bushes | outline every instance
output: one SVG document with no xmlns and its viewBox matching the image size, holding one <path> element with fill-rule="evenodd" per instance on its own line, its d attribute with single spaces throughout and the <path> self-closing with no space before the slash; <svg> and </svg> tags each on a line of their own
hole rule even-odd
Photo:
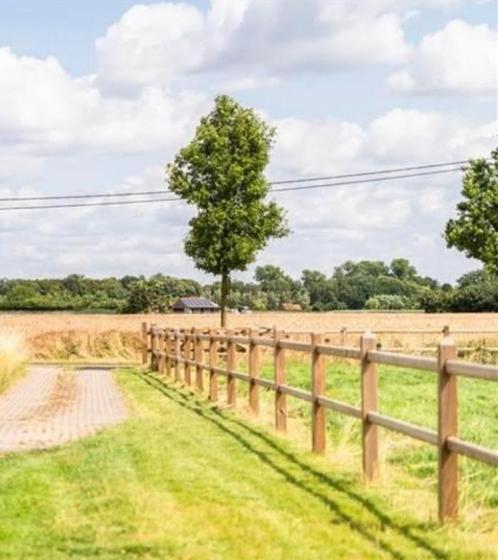
<svg viewBox="0 0 498 560">
<path fill-rule="evenodd" d="M 411 299 L 404 296 L 384 294 L 380 294 L 369 298 L 365 305 L 365 309 L 374 310 L 401 310 L 414 309 L 415 305 Z"/>
</svg>

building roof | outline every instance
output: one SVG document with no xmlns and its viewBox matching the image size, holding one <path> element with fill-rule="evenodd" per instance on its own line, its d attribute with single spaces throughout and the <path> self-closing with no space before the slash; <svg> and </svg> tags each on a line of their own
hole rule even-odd
<svg viewBox="0 0 498 560">
<path fill-rule="evenodd" d="M 172 306 L 174 308 L 186 307 L 192 309 L 218 309 L 219 307 L 217 304 L 206 298 L 194 297 L 184 297 L 176 301 Z"/>
<path fill-rule="evenodd" d="M 301 311 L 302 309 L 301 305 L 297 303 L 283 303 L 282 305 L 282 309 L 285 311 Z"/>
</svg>

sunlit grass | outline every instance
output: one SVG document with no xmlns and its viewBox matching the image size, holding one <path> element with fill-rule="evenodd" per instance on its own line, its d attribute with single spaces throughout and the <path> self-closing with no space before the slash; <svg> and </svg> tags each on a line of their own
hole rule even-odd
<svg viewBox="0 0 498 560">
<path fill-rule="evenodd" d="M 379 483 L 383 490 L 393 495 L 393 500 L 401 506 L 408 504 L 413 512 L 423 511 L 427 519 L 437 519 L 437 453 L 435 448 L 402 435 L 379 428 L 381 463 Z M 385 415 L 433 430 L 437 428 L 437 376 L 433 373 L 382 365 L 379 370 L 379 411 Z M 462 439 L 498 450 L 498 384 L 490 381 L 460 378 L 459 383 L 459 434 Z M 461 519 L 475 530 L 496 530 L 498 526 L 498 469 L 467 458 L 460 457 L 460 491 Z M 361 426 L 359 420 L 331 411 L 327 411 L 328 457 L 338 466 L 359 474 L 361 467 Z M 358 362 L 326 358 L 326 393 L 329 397 L 360 407 L 360 374 Z M 289 437 L 294 440 L 300 440 L 304 448 L 309 449 L 311 440 L 311 405 L 288 396 Z M 286 364 L 287 384 L 309 391 L 311 387 L 310 359 L 291 353 Z M 274 424 L 273 391 L 260 390 L 262 404 L 262 419 L 269 425 Z M 273 379 L 273 362 L 267 352 L 263 360 L 262 377 Z M 247 409 L 247 384 L 239 383 L 239 409 Z M 247 371 L 247 357 L 240 357 L 237 369 Z M 411 495 L 407 496 L 407 489 L 411 489 Z"/>
<path fill-rule="evenodd" d="M 234 560 L 311 560 L 324 558 L 369 559 L 492 559 L 495 553 L 489 540 L 468 535 L 458 527 L 443 528 L 419 515 L 409 515 L 376 488 L 364 487 L 355 473 L 341 469 L 329 459 L 304 454 L 290 440 L 273 435 L 268 428 L 240 418 L 237 414 L 212 406 L 191 393 L 155 376 L 123 371 L 118 380 L 126 395 L 131 415 L 128 421 L 96 436 L 50 452 L 6 456 L 0 460 L 0 558 L 30 558 L 55 560 L 75 557 Z"/>
</svg>

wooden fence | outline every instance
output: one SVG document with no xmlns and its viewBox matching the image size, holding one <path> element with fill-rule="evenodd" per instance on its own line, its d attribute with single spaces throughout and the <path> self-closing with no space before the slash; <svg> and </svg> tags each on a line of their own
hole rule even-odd
<svg viewBox="0 0 498 560">
<path fill-rule="evenodd" d="M 283 331 L 262 334 L 258 328 L 239 331 L 223 330 L 204 331 L 200 329 L 182 330 L 161 329 L 144 323 L 142 327 L 144 365 L 150 362 L 151 370 L 173 377 L 177 381 L 192 385 L 195 369 L 195 387 L 204 391 L 204 372 L 209 376 L 209 399 L 218 401 L 218 378 L 223 375 L 227 381 L 227 404 L 236 406 L 237 395 L 236 384 L 241 380 L 249 385 L 248 397 L 250 410 L 255 414 L 259 414 L 259 391 L 261 387 L 275 392 L 275 426 L 278 431 L 286 431 L 287 396 L 310 402 L 312 414 L 312 450 L 317 453 L 324 453 L 326 446 L 326 411 L 331 410 L 358 419 L 362 425 L 362 461 L 365 480 L 370 481 L 375 478 L 378 466 L 378 427 L 394 431 L 437 447 L 438 451 L 438 510 L 441 523 L 458 516 L 458 456 L 462 455 L 498 467 L 498 451 L 473 444 L 458 438 L 458 404 L 457 383 L 460 376 L 498 382 L 498 367 L 465 362 L 457 359 L 457 348 L 450 337 L 445 337 L 439 345 L 437 359 L 377 350 L 376 337 L 370 333 L 362 334 L 358 348 L 325 344 L 323 334 L 311 333 L 311 342 L 289 340 Z M 430 372 L 438 376 L 437 392 L 438 422 L 437 432 L 377 412 L 378 395 L 377 364 L 392 365 Z M 325 396 L 325 359 L 328 355 L 358 361 L 361 384 L 361 406 L 357 407 Z M 286 384 L 286 351 L 306 353 L 310 355 L 311 367 L 311 392 Z M 274 380 L 260 378 L 261 364 L 260 348 L 271 348 L 274 362 Z M 236 370 L 236 351 L 248 352 L 248 374 Z M 218 363 L 221 344 L 225 355 L 226 365 L 222 369 Z"/>
</svg>

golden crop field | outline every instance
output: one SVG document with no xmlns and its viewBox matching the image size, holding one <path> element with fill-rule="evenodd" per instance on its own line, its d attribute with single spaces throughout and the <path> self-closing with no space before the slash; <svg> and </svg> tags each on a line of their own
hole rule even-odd
<svg viewBox="0 0 498 560">
<path fill-rule="evenodd" d="M 345 336 L 345 344 L 357 346 L 359 332 L 369 330 L 377 333 L 379 340 L 385 348 L 394 347 L 417 349 L 435 346 L 442 336 L 441 332 L 444 326 L 449 326 L 458 345 L 464 347 L 478 348 L 484 346 L 493 348 L 498 346 L 498 313 L 454 314 L 343 312 L 311 313 L 300 312 L 265 312 L 245 314 L 230 314 L 228 318 L 229 326 L 236 329 L 246 327 L 263 328 L 276 328 L 290 332 L 296 338 L 298 333 L 315 332 L 331 333 L 327 337 L 333 342 L 341 342 L 340 330 L 344 328 L 351 332 Z M 38 314 L 6 313 L 0 315 L 0 328 L 2 332 L 11 332 L 23 336 L 34 357 L 64 359 L 70 356 L 110 358 L 114 357 L 127 358 L 138 355 L 140 342 L 139 334 L 142 322 L 154 323 L 161 327 L 182 328 L 215 328 L 219 326 L 219 315 L 185 315 L 181 314 L 127 315 L 52 313 Z M 469 331 L 464 334 L 458 334 L 462 330 Z M 416 331 L 411 333 L 391 331 Z M 426 333 L 417 331 L 433 331 Z"/>
</svg>

